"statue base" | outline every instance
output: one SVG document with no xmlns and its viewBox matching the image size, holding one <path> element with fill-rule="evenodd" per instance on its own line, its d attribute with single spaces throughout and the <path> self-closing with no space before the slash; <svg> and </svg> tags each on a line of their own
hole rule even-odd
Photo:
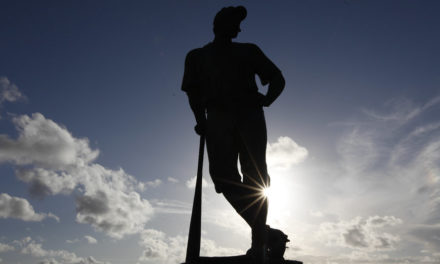
<svg viewBox="0 0 440 264">
<path fill-rule="evenodd" d="M 249 256 L 243 255 L 239 255 L 237 256 L 233 256 L 211 257 L 200 257 L 196 260 L 181 264 L 254 264 L 252 260 Z M 276 259 L 278 260 L 269 260 L 268 264 L 303 264 L 303 262 L 295 260 Z"/>
</svg>

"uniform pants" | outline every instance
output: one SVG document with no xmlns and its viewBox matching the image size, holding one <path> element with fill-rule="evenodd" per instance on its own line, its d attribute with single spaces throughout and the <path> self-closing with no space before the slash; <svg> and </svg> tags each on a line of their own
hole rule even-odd
<svg viewBox="0 0 440 264">
<path fill-rule="evenodd" d="M 252 244 L 257 246 L 264 242 L 265 225 L 267 216 L 268 206 L 267 198 L 263 196 L 263 188 L 269 184 L 269 176 L 267 172 L 266 157 L 267 133 L 263 109 L 259 107 L 257 108 L 244 108 L 227 111 L 223 110 L 209 110 L 207 118 L 206 136 L 209 165 L 209 170 L 217 192 L 222 193 L 232 206 L 249 225 L 252 229 Z M 238 170 L 238 159 L 240 162 L 242 177 Z"/>
</svg>

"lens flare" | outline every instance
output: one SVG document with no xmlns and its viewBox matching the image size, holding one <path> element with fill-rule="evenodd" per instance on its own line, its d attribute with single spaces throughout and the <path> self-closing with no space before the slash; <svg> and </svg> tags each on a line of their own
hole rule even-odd
<svg viewBox="0 0 440 264">
<path fill-rule="evenodd" d="M 270 187 L 265 187 L 263 190 L 263 195 L 264 197 L 268 197 L 269 198 L 271 196 L 272 190 Z"/>
</svg>

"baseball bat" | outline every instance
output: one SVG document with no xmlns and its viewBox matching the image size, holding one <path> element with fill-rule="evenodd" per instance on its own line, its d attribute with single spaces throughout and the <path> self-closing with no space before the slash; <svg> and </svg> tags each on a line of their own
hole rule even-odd
<svg viewBox="0 0 440 264">
<path fill-rule="evenodd" d="M 205 140 L 204 135 L 201 135 L 200 138 L 198 164 L 196 183 L 191 217 L 190 224 L 188 239 L 186 257 L 186 264 L 195 263 L 200 256 L 201 229 L 201 216 L 202 194 L 202 176 L 203 164 L 204 150 Z"/>
</svg>

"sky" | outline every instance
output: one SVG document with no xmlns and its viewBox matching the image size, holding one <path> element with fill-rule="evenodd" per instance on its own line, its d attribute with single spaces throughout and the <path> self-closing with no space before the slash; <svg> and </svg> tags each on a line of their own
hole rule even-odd
<svg viewBox="0 0 440 264">
<path fill-rule="evenodd" d="M 19 1 L 0 0 L 0 263 L 41 264 L 73 263 L 152 264 L 180 263 L 184 262 L 196 171 L 199 140 L 193 129 L 195 122 L 185 94 L 180 90 L 186 53 L 213 40 L 212 19 L 223 6 L 244 5 L 249 12 L 236 41 L 255 43 L 280 68 L 286 80 L 285 90 L 274 104 L 265 110 L 268 129 L 267 159 L 272 182 L 268 224 L 287 233 L 291 241 L 284 257 L 314 264 L 379 263 L 440 263 L 440 48 L 440 1 L 383 0 L 201 1 Z M 205 158 L 202 219 L 202 255 L 210 256 L 244 254 L 250 245 L 250 230 L 220 194 L 215 193 Z"/>
</svg>

